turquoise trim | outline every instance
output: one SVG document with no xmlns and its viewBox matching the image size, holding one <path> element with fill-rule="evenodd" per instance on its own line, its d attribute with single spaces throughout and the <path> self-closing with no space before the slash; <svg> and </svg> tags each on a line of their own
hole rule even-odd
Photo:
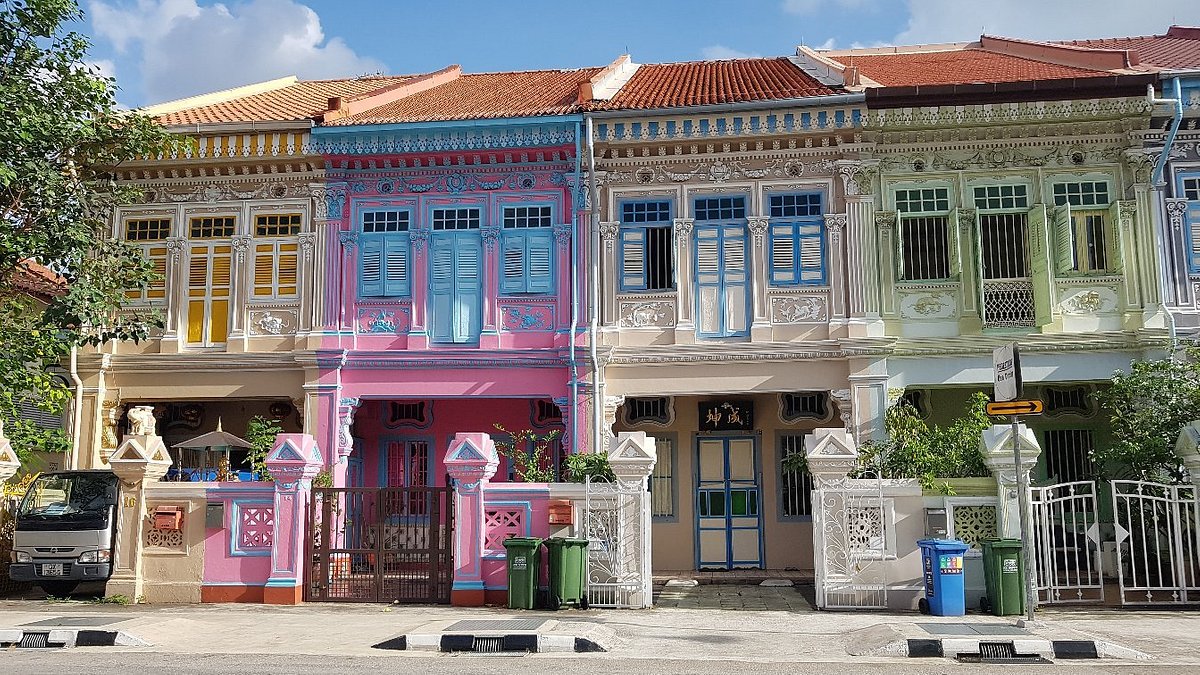
<svg viewBox="0 0 1200 675">
<path fill-rule="evenodd" d="M 420 122 L 353 125 L 323 126 L 315 127 L 311 132 L 313 136 L 323 136 L 350 133 L 360 133 L 364 131 L 393 131 L 431 129 L 487 128 L 501 126 L 535 126 L 560 123 L 575 123 L 583 121 L 582 115 L 563 115 L 559 116 L 531 117 L 517 117 L 465 120 L 455 120 Z"/>
</svg>

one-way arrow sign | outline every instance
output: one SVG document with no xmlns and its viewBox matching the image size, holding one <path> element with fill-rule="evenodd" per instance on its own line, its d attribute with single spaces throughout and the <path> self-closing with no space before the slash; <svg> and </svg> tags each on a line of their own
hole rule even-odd
<svg viewBox="0 0 1200 675">
<path fill-rule="evenodd" d="M 993 402 L 986 403 L 986 413 L 991 416 L 1036 415 L 1042 414 L 1044 408 L 1042 400 L 1013 400 L 1015 401 Z"/>
</svg>

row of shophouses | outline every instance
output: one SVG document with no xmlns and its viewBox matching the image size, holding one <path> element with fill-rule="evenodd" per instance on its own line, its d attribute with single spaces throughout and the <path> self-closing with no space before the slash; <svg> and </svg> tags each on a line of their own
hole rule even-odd
<svg viewBox="0 0 1200 675">
<path fill-rule="evenodd" d="M 152 339 L 78 354 L 73 466 L 102 467 L 127 428 L 126 410 L 150 404 L 167 446 L 217 427 L 240 434 L 255 414 L 280 419 L 286 431 L 313 435 L 338 486 L 431 486 L 446 482 L 445 449 L 457 432 L 561 429 L 554 460 L 596 447 L 617 431 L 643 431 L 656 439 L 658 459 L 651 480 L 655 569 L 733 568 L 812 569 L 811 509 L 807 476 L 780 463 L 817 427 L 845 427 L 860 443 L 880 436 L 884 411 L 903 396 L 934 423 L 958 416 L 968 392 L 990 389 L 992 347 L 1015 340 L 1022 348 L 1027 394 L 1047 401 L 1048 413 L 1032 424 L 1044 449 L 1037 477 L 1069 480 L 1089 474 L 1088 449 L 1105 441 L 1105 423 L 1090 394 L 1133 360 L 1156 356 L 1200 326 L 1200 29 L 1173 27 L 1164 35 L 1048 44 L 986 36 L 968 43 L 838 51 L 799 48 L 789 57 L 640 65 L 628 55 L 594 68 L 471 74 L 453 66 L 429 74 L 308 81 L 286 78 L 151 107 L 144 111 L 195 142 L 187 152 L 120 167 L 119 180 L 143 188 L 143 202 L 119 210 L 111 232 L 141 247 L 163 279 L 129 296 L 133 306 L 160 308 L 166 326 Z"/>
</svg>

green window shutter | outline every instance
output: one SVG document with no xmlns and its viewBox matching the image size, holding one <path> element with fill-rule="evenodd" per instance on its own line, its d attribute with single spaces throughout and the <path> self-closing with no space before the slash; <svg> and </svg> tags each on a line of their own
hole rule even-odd
<svg viewBox="0 0 1200 675">
<path fill-rule="evenodd" d="M 1078 269 L 1078 264 L 1076 240 L 1076 228 L 1069 204 L 1064 204 L 1052 209 L 1051 230 L 1055 246 L 1055 270 L 1060 274 Z"/>
<path fill-rule="evenodd" d="M 383 261 L 383 243 L 381 239 L 374 237 L 369 239 L 365 238 L 360 243 L 361 256 L 360 261 L 360 295 L 365 296 L 379 296 L 384 295 L 383 273 L 382 269 Z"/>
</svg>

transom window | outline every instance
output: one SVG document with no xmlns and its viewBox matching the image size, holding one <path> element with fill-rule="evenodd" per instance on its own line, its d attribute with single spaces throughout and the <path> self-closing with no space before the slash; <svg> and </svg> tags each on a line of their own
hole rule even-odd
<svg viewBox="0 0 1200 675">
<path fill-rule="evenodd" d="M 362 214 L 362 232 L 367 233 L 408 232 L 410 225 L 410 212 L 406 210 L 387 210 L 385 211 L 367 211 Z"/>
<path fill-rule="evenodd" d="M 507 229 L 520 228 L 552 227 L 552 208 L 548 206 L 521 206 L 519 207 L 505 207 L 503 211 L 503 227 Z"/>
<path fill-rule="evenodd" d="M 1026 185 L 1020 184 L 1013 185 L 1002 185 L 980 186 L 974 188 L 974 203 L 977 208 L 987 210 L 1010 209 L 1028 209 L 1029 205 Z"/>
<path fill-rule="evenodd" d="M 828 416 L 828 397 L 827 392 L 821 391 L 786 393 L 781 395 L 781 401 L 782 405 L 781 416 L 785 422 L 793 422 L 804 419 L 813 419 L 822 420 Z"/>
<path fill-rule="evenodd" d="M 1094 181 L 1092 182 L 1077 182 L 1055 183 L 1053 189 L 1054 203 L 1058 206 L 1069 205 L 1078 207 L 1095 206 L 1107 206 L 1109 202 L 1108 185 L 1106 181 Z"/>
<path fill-rule="evenodd" d="M 1088 388 L 1083 386 L 1065 388 L 1051 387 L 1044 388 L 1042 395 L 1045 401 L 1045 407 L 1047 415 L 1090 415 L 1093 411 L 1093 402 Z"/>
<path fill-rule="evenodd" d="M 137 219 L 125 221 L 125 238 L 129 241 L 152 241 L 163 240 L 169 237 L 171 223 L 170 219 Z"/>
<path fill-rule="evenodd" d="M 626 422 L 631 425 L 646 423 L 668 424 L 670 420 L 670 397 L 634 397 L 626 400 L 624 405 L 625 417 Z"/>
<path fill-rule="evenodd" d="M 769 214 L 771 218 L 786 217 L 820 216 L 822 212 L 822 195 L 818 193 L 803 193 L 799 194 L 771 195 L 769 199 Z"/>
<path fill-rule="evenodd" d="M 269 214 L 256 216 L 255 235 L 263 237 L 292 236 L 299 234 L 301 225 L 301 214 Z"/>
<path fill-rule="evenodd" d="M 432 230 L 467 230 L 480 228 L 481 212 L 479 208 L 454 208 L 452 209 L 434 209 L 432 215 Z"/>
<path fill-rule="evenodd" d="M 231 216 L 220 216 L 218 217 L 198 217 L 190 219 L 189 237 L 195 239 L 206 239 L 229 238 L 233 237 L 235 232 L 235 218 Z"/>
<path fill-rule="evenodd" d="M 674 289 L 674 247 L 672 237 L 672 203 L 666 199 L 646 202 L 629 202 L 621 205 L 622 219 L 620 229 L 620 288 L 624 291 L 656 291 Z"/>
<path fill-rule="evenodd" d="M 1182 189 L 1182 195 L 1185 200 L 1194 201 L 1200 200 L 1200 175 L 1193 177 L 1185 177 L 1181 179 Z"/>
<path fill-rule="evenodd" d="M 745 197 L 718 197 L 714 198 L 700 198 L 695 201 L 695 219 L 700 220 L 732 220 L 745 218 Z"/>
<path fill-rule="evenodd" d="M 948 188 L 923 188 L 921 189 L 904 189 L 896 191 L 896 210 L 901 213 L 940 213 L 948 212 L 950 208 Z"/>
</svg>

